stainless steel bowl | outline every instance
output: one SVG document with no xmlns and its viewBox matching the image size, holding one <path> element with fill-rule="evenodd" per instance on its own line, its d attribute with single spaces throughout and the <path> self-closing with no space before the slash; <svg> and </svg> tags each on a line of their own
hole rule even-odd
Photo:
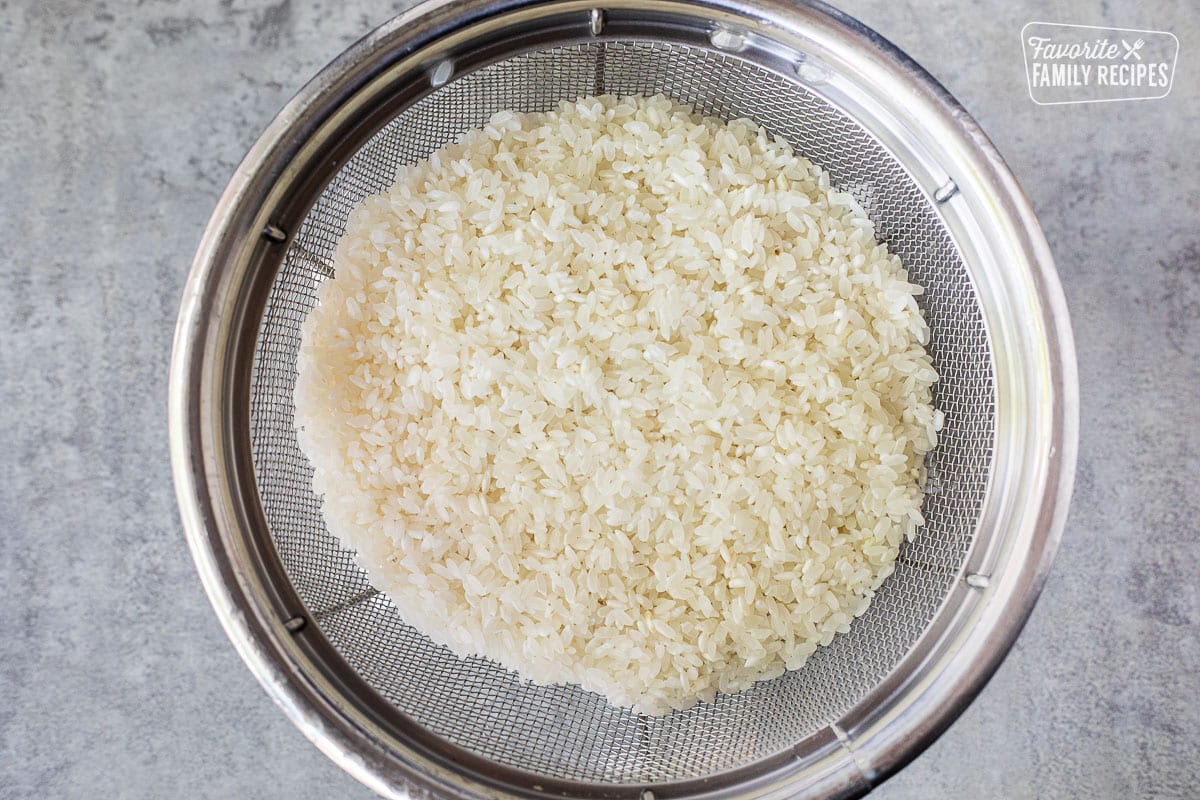
<svg viewBox="0 0 1200 800">
<path fill-rule="evenodd" d="M 906 763 L 936 738 L 979 691 L 1019 633 L 1044 580 L 1066 516 L 1076 447 L 1077 389 L 1070 325 L 1047 247 L 1026 199 L 985 136 L 943 88 L 881 37 L 825 6 L 775 0 L 482 2 L 430 0 L 375 31 L 333 62 L 289 103 L 244 159 L 215 210 L 194 262 L 180 314 L 171 373 L 170 428 L 176 488 L 189 543 L 208 594 L 230 638 L 264 687 L 311 740 L 358 779 L 385 795 L 510 798 L 841 797 L 862 794 Z M 352 205 L 389 184 L 397 166 L 420 158 L 502 108 L 537 111 L 564 99 L 603 93 L 665 93 L 722 118 L 749 116 L 821 165 L 868 210 L 881 236 L 926 290 L 921 303 L 933 333 L 929 349 L 941 376 L 934 400 L 947 416 L 940 444 L 927 460 L 926 528 L 909 546 L 867 614 L 798 672 L 665 718 L 642 718 L 573 687 L 530 687 L 486 660 L 457 658 L 405 625 L 325 530 L 291 424 L 298 326 L 332 265 L 330 253 Z"/>
</svg>

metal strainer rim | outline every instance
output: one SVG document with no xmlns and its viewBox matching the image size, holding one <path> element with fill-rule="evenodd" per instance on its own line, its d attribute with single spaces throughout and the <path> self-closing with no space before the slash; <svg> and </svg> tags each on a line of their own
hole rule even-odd
<svg viewBox="0 0 1200 800">
<path fill-rule="evenodd" d="M 468 778 L 435 749 L 398 745 L 340 681 L 354 679 L 315 667 L 333 658 L 317 636 L 303 646 L 292 634 L 306 623 L 285 588 L 271 579 L 278 571 L 247 532 L 262 529 L 261 512 L 239 496 L 239 488 L 254 482 L 233 435 L 243 398 L 233 364 L 246 356 L 247 276 L 271 258 L 271 247 L 287 235 L 272 216 L 285 193 L 310 180 L 301 167 L 312 158 L 311 138 L 366 101 L 367 89 L 387 72 L 423 69 L 430 52 L 470 22 L 555 11 L 589 26 L 589 4 L 578 2 L 475 2 L 431 0 L 377 29 L 328 66 L 285 107 L 240 165 L 221 199 L 200 245 L 184 295 L 171 367 L 170 436 L 177 493 L 193 557 L 217 615 L 250 669 L 301 730 L 335 761 L 380 794 L 554 795 L 553 785 L 518 792 L 502 777 L 476 771 Z M 633 3 L 602 3 L 613 11 L 632 6 L 679 10 L 785 37 L 795 35 L 831 64 L 851 56 L 879 91 L 905 92 L 907 122 L 926 126 L 965 203 L 991 205 L 993 230 L 980 232 L 978 245 L 995 248 L 990 258 L 1012 257 L 1005 291 L 1028 290 L 1037 335 L 1013 340 L 1001 354 L 1009 369 L 1038 369 L 1034 376 L 1011 375 L 1010 395 L 997 397 L 998 434 L 1020 441 L 1036 456 L 1024 475 L 1002 473 L 989 492 L 990 524 L 1007 524 L 1000 546 L 973 549 L 966 580 L 953 591 L 963 602 L 950 602 L 903 663 L 845 718 L 796 746 L 805 759 L 779 760 L 715 784 L 677 786 L 679 796 L 728 789 L 745 796 L 849 796 L 864 792 L 913 758 L 950 724 L 994 672 L 1031 611 L 1062 532 L 1074 469 L 1078 405 L 1073 348 L 1066 309 L 1048 250 L 1028 203 L 988 140 L 949 94 L 898 50 L 858 23 L 817 3 L 799 7 L 778 0 Z M 1011 418 L 1016 407 L 1027 410 L 1027 419 Z"/>
</svg>

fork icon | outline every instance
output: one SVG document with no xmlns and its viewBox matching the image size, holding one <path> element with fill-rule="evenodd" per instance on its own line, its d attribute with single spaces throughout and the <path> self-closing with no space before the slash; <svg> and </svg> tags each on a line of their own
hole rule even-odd
<svg viewBox="0 0 1200 800">
<path fill-rule="evenodd" d="M 1142 58 L 1138 52 L 1145 44 L 1144 39 L 1138 38 L 1132 45 L 1124 40 L 1122 38 L 1121 43 L 1125 49 L 1123 59 L 1127 60 L 1132 56 L 1141 62 Z"/>
</svg>

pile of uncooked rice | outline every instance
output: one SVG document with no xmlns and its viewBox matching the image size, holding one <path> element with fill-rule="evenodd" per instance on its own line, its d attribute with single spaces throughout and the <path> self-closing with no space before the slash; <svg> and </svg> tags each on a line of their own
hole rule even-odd
<svg viewBox="0 0 1200 800">
<path fill-rule="evenodd" d="M 893 567 L 900 543 L 923 523 L 918 469 L 942 422 L 930 399 L 936 374 L 923 347 L 929 334 L 900 261 L 875 241 L 873 225 L 850 195 L 832 190 L 826 174 L 751 122 L 701 118 L 666 98 L 605 97 L 570 102 L 544 114 L 503 113 L 398 175 L 395 185 L 354 209 L 335 254 L 335 277 L 324 282 L 304 326 L 295 398 L 299 443 L 312 463 L 325 519 L 407 621 L 457 653 L 485 655 L 537 683 L 575 683 L 643 713 L 660 714 L 794 670 L 860 615 Z"/>
</svg>

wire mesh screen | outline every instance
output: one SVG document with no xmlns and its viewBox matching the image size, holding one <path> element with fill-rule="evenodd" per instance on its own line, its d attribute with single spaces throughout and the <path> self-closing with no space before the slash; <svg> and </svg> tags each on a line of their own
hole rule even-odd
<svg viewBox="0 0 1200 800">
<path fill-rule="evenodd" d="M 970 546 L 991 463 L 993 392 L 989 345 L 971 281 L 931 202 L 894 158 L 853 120 L 797 84 L 739 58 L 675 44 L 627 41 L 568 46 L 522 55 L 463 76 L 410 107 L 367 143 L 329 184 L 294 237 L 271 291 L 257 345 L 250 411 L 253 452 L 262 504 L 280 557 L 312 617 L 343 656 L 377 691 L 414 720 L 446 740 L 509 766 L 560 779 L 643 784 L 703 777 L 771 755 L 835 720 L 865 696 L 911 648 L 948 594 Z M 947 418 L 938 448 L 928 456 L 927 521 L 918 540 L 904 547 L 896 572 L 882 587 L 868 613 L 797 672 L 664 718 L 638 717 L 578 688 L 525 686 L 513 674 L 483 659 L 460 659 L 404 624 L 388 598 L 374 591 L 349 554 L 327 533 L 311 488 L 311 471 L 295 440 L 292 395 L 301 321 L 314 302 L 315 287 L 332 272 L 331 254 L 350 210 L 361 198 L 391 185 L 397 166 L 418 160 L 501 109 L 547 110 L 559 101 L 600 93 L 665 94 L 723 119 L 750 117 L 828 171 L 838 186 L 853 193 L 877 224 L 877 232 L 926 290 L 920 302 L 932 331 L 930 351 L 941 378 L 934 399 Z"/>
</svg>

